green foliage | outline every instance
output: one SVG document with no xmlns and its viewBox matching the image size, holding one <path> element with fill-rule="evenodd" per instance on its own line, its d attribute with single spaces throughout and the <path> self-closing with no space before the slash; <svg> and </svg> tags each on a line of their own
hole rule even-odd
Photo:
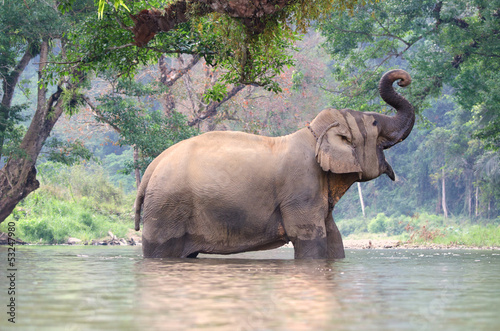
<svg viewBox="0 0 500 331">
<path fill-rule="evenodd" d="M 86 21 L 73 27 L 66 35 L 69 40 L 68 62 L 70 67 L 76 63 L 86 72 L 115 69 L 125 76 L 132 76 L 138 67 L 156 62 L 161 54 L 172 53 L 196 54 L 204 57 L 206 62 L 222 71 L 221 82 L 214 87 L 214 91 L 205 97 L 211 100 L 220 100 L 221 87 L 230 84 L 255 84 L 276 92 L 281 90 L 274 78 L 282 72 L 284 67 L 292 65 L 293 61 L 289 54 L 299 34 L 305 32 L 311 21 L 324 17 L 333 10 L 352 10 L 356 4 L 366 2 L 355 0 L 341 0 L 301 1 L 292 2 L 274 14 L 255 19 L 255 25 L 260 27 L 258 33 L 245 24 L 242 19 L 233 18 L 226 14 L 212 12 L 196 1 L 187 1 L 189 21 L 178 25 L 170 31 L 159 33 L 144 47 L 136 47 L 133 43 L 132 28 L 135 24 L 129 14 L 155 8 L 160 10 L 174 1 L 129 1 L 117 0 L 113 2 L 114 6 L 106 6 L 107 1 L 96 1 L 98 16 L 89 16 Z M 60 10 L 66 11 L 76 4 L 73 0 L 65 0 L 59 6 Z M 51 69 L 59 73 L 67 72 L 68 66 L 55 66 Z M 260 31 L 261 26 L 265 27 Z"/>
<path fill-rule="evenodd" d="M 205 57 L 208 64 L 221 68 L 222 72 L 221 82 L 213 88 L 220 92 L 226 84 L 252 84 L 261 86 L 270 91 L 277 92 L 281 91 L 279 84 L 273 79 L 283 72 L 284 68 L 293 65 L 292 57 L 289 52 L 293 47 L 294 42 L 298 40 L 298 36 L 292 31 L 280 28 L 272 33 L 250 35 L 242 23 L 225 16 L 215 15 L 214 21 L 203 19 L 204 24 L 200 25 L 204 28 L 199 31 L 201 38 L 212 37 L 218 42 L 213 43 L 213 55 Z M 272 30 L 276 22 L 269 22 L 266 29 Z M 219 93 L 214 93 L 220 100 Z M 211 31 L 218 31 L 213 35 Z M 212 43 L 208 39 L 206 43 Z"/>
<path fill-rule="evenodd" d="M 133 152 L 132 148 L 128 148 L 120 154 L 111 153 L 106 155 L 101 158 L 100 163 L 104 169 L 106 169 L 109 174 L 109 181 L 120 187 L 126 192 L 135 193 L 136 187 L 135 188 L 136 183 L 134 177 L 135 176 L 130 175 L 130 169 L 123 166 L 128 163 L 133 159 Z"/>
<path fill-rule="evenodd" d="M 416 214 L 412 217 L 405 216 L 389 217 L 380 212 L 376 217 L 368 221 L 361 218 L 339 220 L 337 224 L 341 233 L 344 237 L 353 234 L 357 235 L 368 232 L 375 234 L 384 233 L 390 236 L 399 236 L 403 242 L 409 242 L 417 244 L 432 243 L 447 245 L 455 245 L 476 246 L 480 247 L 489 246 L 500 246 L 500 217 L 494 222 L 488 221 L 482 224 L 475 224 L 465 219 L 461 218 L 446 219 L 441 215 L 437 215 L 425 213 Z"/>
<path fill-rule="evenodd" d="M 43 84 L 37 78 L 27 79 L 19 79 L 26 67 L 30 70 L 28 64 L 30 60 L 40 54 L 42 41 L 47 41 L 50 49 L 58 48 L 58 53 L 62 56 L 60 39 L 64 39 L 63 34 L 81 15 L 85 15 L 86 7 L 92 0 L 80 1 L 74 5 L 73 9 L 62 15 L 55 9 L 56 1 L 50 0 L 46 1 L 24 0 L 26 1 L 5 0 L 0 7 L 0 29 L 2 33 L 0 37 L 0 76 L 2 80 L 2 104 L 0 108 L 0 157 L 24 157 L 19 148 L 20 143 L 26 131 L 24 127 L 28 118 L 25 110 L 31 105 L 21 102 L 15 95 L 16 90 L 20 90 L 28 100 L 31 94 L 30 90 L 35 90 L 38 84 Z M 43 109 L 47 104 L 41 104 L 32 108 Z M 33 86 L 26 87 L 27 82 L 34 82 Z M 52 75 L 54 82 L 61 77 Z M 43 77 L 46 73 L 42 70 L 38 75 Z"/>
<path fill-rule="evenodd" d="M 65 113 L 71 116 L 72 115 L 76 114 L 85 103 L 84 96 L 80 89 L 64 89 L 61 97 L 63 102 L 62 101 L 62 106 L 65 110 Z"/>
<path fill-rule="evenodd" d="M 491 224 L 483 226 L 478 225 L 466 226 L 454 226 L 446 228 L 442 236 L 436 237 L 433 241 L 434 243 L 448 245 L 459 245 L 483 247 L 500 246 L 500 226 Z"/>
<path fill-rule="evenodd" d="M 436 243 L 436 244 L 454 246 L 459 245 L 483 247 L 496 246 L 500 246 L 500 218 L 493 224 L 472 224 L 466 221 L 459 219 L 448 220 L 446 225 L 436 220 L 432 221 L 426 221 L 427 217 L 420 217 L 420 219 L 409 223 L 406 227 L 406 233 L 401 237 L 405 241 L 409 241 L 413 243 L 421 244 Z"/>
<path fill-rule="evenodd" d="M 6 107 L 0 104 L 0 134 L 2 146 L 0 146 L 1 151 L 0 156 L 21 156 L 22 151 L 19 150 L 19 146 L 26 131 L 26 129 L 18 123 L 26 119 L 20 114 L 27 108 L 26 104 L 12 106 L 10 107 Z"/>
<path fill-rule="evenodd" d="M 40 189 L 31 194 L 20 203 L 7 221 L 0 225 L 0 232 L 9 220 L 15 220 L 17 224 L 17 234 L 20 239 L 34 243 L 65 243 L 70 236 L 86 241 L 106 237 L 109 230 L 119 237 L 125 237 L 128 231 L 132 226 L 132 215 L 131 211 L 134 197 L 133 195 L 125 195 L 123 191 L 111 185 L 107 176 L 101 167 L 94 165 L 80 165 L 69 167 L 57 163 L 47 162 L 42 164 L 38 168 L 42 184 Z"/>
<path fill-rule="evenodd" d="M 346 219 L 338 221 L 336 221 L 337 227 L 338 225 L 339 230 L 343 236 L 348 236 L 351 234 L 355 234 L 364 233 L 368 231 L 367 228 L 367 223 L 365 219 L 361 218 L 354 218 L 352 219 Z"/>
<path fill-rule="evenodd" d="M 498 9 L 500 5 L 500 1 L 464 0 L 449 2 L 438 2 L 430 0 L 416 0 L 404 1 L 389 0 L 363 6 L 352 16 L 346 14 L 332 15 L 330 20 L 319 25 L 326 38 L 325 46 L 335 60 L 332 71 L 337 81 L 341 82 L 336 89 L 337 94 L 333 97 L 335 105 L 339 107 L 353 107 L 360 110 L 378 110 L 380 106 L 377 101 L 376 83 L 383 72 L 395 66 L 406 68 L 412 73 L 413 82 L 409 98 L 419 112 L 428 106 L 431 99 L 439 95 L 446 84 L 453 86 L 453 98 L 458 105 L 469 112 L 474 111 L 477 117 L 476 125 L 472 130 L 476 136 L 486 143 L 487 148 L 498 149 L 500 136 L 500 116 L 496 110 L 500 107 L 500 99 L 497 87 L 500 82 L 498 74 L 500 63 L 498 56 L 500 49 Z"/>
<path fill-rule="evenodd" d="M 400 235 L 404 232 L 407 225 L 411 222 L 411 218 L 407 216 L 401 215 L 400 216 L 396 216 L 388 218 L 385 221 L 385 233 L 390 236 L 399 235 Z"/>
<path fill-rule="evenodd" d="M 173 110 L 170 114 L 165 114 L 159 110 L 152 109 L 130 97 L 131 96 L 144 96 L 150 93 L 155 93 L 150 88 L 137 84 L 132 83 L 128 80 L 124 81 L 120 80 L 115 91 L 120 93 L 115 93 L 98 98 L 99 103 L 99 114 L 98 121 L 109 124 L 119 132 L 120 136 L 118 143 L 122 146 L 134 146 L 140 151 L 140 159 L 137 165 L 132 162 L 126 162 L 126 170 L 131 171 L 137 167 L 143 169 L 145 169 L 153 159 L 166 149 L 179 141 L 192 137 L 198 133 L 196 129 L 188 126 L 186 116 Z"/>
<path fill-rule="evenodd" d="M 45 144 L 47 156 L 46 155 L 47 160 L 57 162 L 68 165 L 71 165 L 84 160 L 88 161 L 94 159 L 93 153 L 87 148 L 85 146 L 83 142 L 79 140 L 71 141 L 62 141 L 56 138 L 52 138 Z"/>
<path fill-rule="evenodd" d="M 379 213 L 376 218 L 372 219 L 368 224 L 368 231 L 371 233 L 378 233 L 385 232 L 386 230 L 386 223 L 388 219 L 383 213 Z"/>
<path fill-rule="evenodd" d="M 424 213 L 411 218 L 411 217 L 401 215 L 388 217 L 383 213 L 379 213 L 373 218 L 369 219 L 357 218 L 341 220 L 337 222 L 342 235 L 347 236 L 350 234 L 371 233 L 385 233 L 390 236 L 403 234 L 407 229 L 408 225 L 416 227 L 420 226 L 420 224 L 429 224 L 429 218 L 433 218 L 442 219 L 442 216 L 432 215 Z"/>
</svg>

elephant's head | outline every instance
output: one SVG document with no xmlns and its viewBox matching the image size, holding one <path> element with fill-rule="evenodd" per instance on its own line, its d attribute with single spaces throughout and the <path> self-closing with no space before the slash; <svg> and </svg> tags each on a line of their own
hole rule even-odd
<svg viewBox="0 0 500 331">
<path fill-rule="evenodd" d="M 415 120 L 414 108 L 406 99 L 395 91 L 392 85 L 396 80 L 400 80 L 397 85 L 404 87 L 411 83 L 411 78 L 408 73 L 403 70 L 392 70 L 383 75 L 379 84 L 379 89 L 382 99 L 397 110 L 396 115 L 391 117 L 382 114 L 367 112 L 360 112 L 348 109 L 325 109 L 311 123 L 310 128 L 317 138 L 316 151 L 316 159 L 324 171 L 330 171 L 337 174 L 358 173 L 360 181 L 366 181 L 377 177 L 384 173 L 394 180 L 395 176 L 391 167 L 385 159 L 383 150 L 388 148 L 405 139 L 412 130 Z"/>
</svg>

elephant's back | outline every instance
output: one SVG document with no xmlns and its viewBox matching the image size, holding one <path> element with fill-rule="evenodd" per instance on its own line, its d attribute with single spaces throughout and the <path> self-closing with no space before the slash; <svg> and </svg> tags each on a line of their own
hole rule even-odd
<svg viewBox="0 0 500 331">
<path fill-rule="evenodd" d="M 231 197 L 275 188 L 278 177 L 276 172 L 280 170 L 280 151 L 273 138 L 259 136 L 238 132 L 211 132 L 184 141 L 171 147 L 163 153 L 150 178 L 146 193 L 145 202 L 155 204 L 169 204 L 173 201 L 187 205 L 205 204 L 209 201 L 225 201 L 230 204 Z"/>
<path fill-rule="evenodd" d="M 257 173 L 264 174 L 277 166 L 275 159 L 279 158 L 280 150 L 275 138 L 266 137 L 239 132 L 227 131 L 223 132 L 211 132 L 185 140 L 173 146 L 160 155 L 160 159 L 155 168 L 152 177 L 155 182 L 161 182 L 183 186 L 191 184 L 196 187 L 196 183 L 202 182 L 215 184 L 219 182 L 223 184 L 227 177 L 237 176 L 241 179 L 247 176 L 251 176 Z"/>
</svg>

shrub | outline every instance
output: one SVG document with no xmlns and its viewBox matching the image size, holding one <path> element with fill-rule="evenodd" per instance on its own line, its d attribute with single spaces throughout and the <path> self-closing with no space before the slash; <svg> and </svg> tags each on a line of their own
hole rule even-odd
<svg viewBox="0 0 500 331">
<path fill-rule="evenodd" d="M 453 245 L 451 244 L 474 246 L 500 246 L 500 227 L 495 225 L 490 224 L 483 226 L 478 225 L 466 226 L 449 226 L 444 232 L 443 236 L 438 237 L 433 240 L 435 243 Z"/>
<path fill-rule="evenodd" d="M 443 215 L 439 215 L 429 214 L 425 212 L 420 214 L 416 214 L 417 220 L 418 218 L 418 223 L 419 225 L 423 224 L 427 224 L 429 228 L 430 227 L 433 228 L 440 227 L 445 225 L 445 219 Z"/>
<path fill-rule="evenodd" d="M 410 223 L 411 222 L 411 218 L 407 216 L 402 215 L 398 217 L 392 217 L 388 218 L 385 222 L 387 236 L 388 235 L 392 236 L 397 235 L 401 235 L 405 230 L 406 225 Z"/>
<path fill-rule="evenodd" d="M 33 219 L 24 221 L 20 220 L 17 222 L 21 231 L 23 234 L 23 240 L 31 242 L 37 242 L 41 239 L 47 243 L 55 243 L 57 242 L 55 238 L 54 231 L 50 224 L 47 223 L 46 220 L 36 219 Z"/>
<path fill-rule="evenodd" d="M 337 222 L 337 227 L 338 225 L 339 230 L 343 236 L 347 236 L 354 233 L 358 233 L 365 232 L 367 231 L 367 227 L 366 222 L 364 219 L 347 219 L 349 220 L 344 220 Z"/>
<path fill-rule="evenodd" d="M 377 216 L 368 223 L 368 232 L 373 233 L 381 233 L 386 231 L 386 222 L 388 222 L 388 218 L 383 213 L 379 213 Z"/>
<path fill-rule="evenodd" d="M 444 236 L 443 232 L 436 228 L 432 228 L 428 226 L 428 224 L 423 225 L 414 227 L 408 223 L 405 229 L 408 233 L 409 237 L 408 242 L 418 242 L 433 241 L 438 238 Z"/>
</svg>

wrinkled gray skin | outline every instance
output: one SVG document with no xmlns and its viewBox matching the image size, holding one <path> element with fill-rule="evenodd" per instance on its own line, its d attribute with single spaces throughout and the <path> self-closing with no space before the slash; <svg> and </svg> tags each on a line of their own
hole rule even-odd
<svg viewBox="0 0 500 331">
<path fill-rule="evenodd" d="M 399 86 L 408 86 L 412 80 L 404 70 L 392 70 L 382 77 L 379 87 L 382 99 L 397 110 L 397 114 L 392 117 L 376 113 L 363 113 L 348 109 L 324 109 L 313 121 L 310 126 L 284 137 L 267 137 L 238 132 L 210 132 L 181 142 L 167 149 L 148 166 L 139 189 L 135 205 L 136 229 L 138 231 L 143 208 L 143 257 L 163 258 L 170 257 L 196 257 L 197 253 L 227 254 L 276 248 L 290 241 L 294 244 L 295 258 L 345 258 L 341 235 L 332 217 L 333 206 L 354 182 L 371 180 L 385 173 L 394 181 L 394 174 L 382 151 L 405 139 L 412 129 L 415 118 L 412 105 L 392 88 L 393 81 L 399 80 Z"/>
</svg>

